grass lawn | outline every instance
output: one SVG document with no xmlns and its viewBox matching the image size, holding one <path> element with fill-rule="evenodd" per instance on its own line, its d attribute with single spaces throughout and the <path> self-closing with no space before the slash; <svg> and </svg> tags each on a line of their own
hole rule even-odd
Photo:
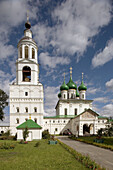
<svg viewBox="0 0 113 170">
<path fill-rule="evenodd" d="M 38 147 L 34 147 L 36 143 L 35 141 L 31 142 L 30 142 L 27 144 L 20 144 L 17 142 L 6 141 L 7 142 L 15 143 L 16 146 L 15 149 L 3 150 L 5 149 L 0 149 L 0 170 L 58 170 L 56 169 L 62 170 L 66 170 L 70 169 L 75 170 L 81 170 L 79 169 L 85 170 L 87 169 L 80 163 L 67 151 L 59 144 L 55 145 L 48 145 L 48 141 L 46 140 L 42 140 L 41 139 L 40 144 Z M 0 143 L 3 142 L 5 142 L 4 141 L 0 141 Z"/>
<path fill-rule="evenodd" d="M 102 137 L 103 140 L 104 138 L 104 144 L 113 146 L 113 137 Z M 80 137 L 77 139 L 81 139 L 85 141 L 93 142 L 93 140 L 97 137 L 95 136 L 91 136 L 89 137 Z"/>
</svg>

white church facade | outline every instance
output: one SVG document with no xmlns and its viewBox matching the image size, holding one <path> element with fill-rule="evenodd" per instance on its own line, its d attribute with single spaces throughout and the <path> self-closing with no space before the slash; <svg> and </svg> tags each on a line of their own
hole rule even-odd
<svg viewBox="0 0 113 170">
<path fill-rule="evenodd" d="M 43 85 L 39 81 L 39 67 L 37 54 L 38 50 L 37 44 L 35 42 L 32 38 L 32 31 L 30 30 L 31 26 L 28 18 L 25 25 L 26 29 L 24 31 L 24 37 L 19 41 L 18 46 L 18 58 L 16 62 L 16 82 L 10 85 L 10 124 L 9 128 L 13 136 L 17 133 L 17 140 L 23 139 L 23 129 L 27 126 L 29 130 L 29 136 L 27 140 L 36 140 L 42 138 L 42 131 L 47 130 L 52 134 L 61 134 L 67 129 L 71 131 L 74 135 L 78 135 L 83 136 L 85 133 L 86 129 L 88 129 L 87 132 L 91 134 L 97 134 L 98 129 L 105 128 L 107 122 L 107 118 L 99 116 L 96 112 L 92 110 L 92 104 L 93 100 L 86 100 L 86 94 L 87 88 L 84 84 L 83 79 L 83 74 L 82 79 L 81 85 L 77 88 L 76 84 L 72 81 L 72 68 L 70 68 L 70 81 L 66 84 L 64 78 L 64 81 L 60 88 L 60 92 L 58 95 L 59 99 L 55 107 L 56 111 L 56 116 L 52 117 L 44 117 L 44 96 Z M 0 129 L 1 131 L 1 126 Z"/>
</svg>

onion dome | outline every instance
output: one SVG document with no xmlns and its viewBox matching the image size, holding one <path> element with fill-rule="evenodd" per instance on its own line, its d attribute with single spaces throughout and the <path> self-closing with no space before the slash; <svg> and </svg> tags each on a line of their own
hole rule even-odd
<svg viewBox="0 0 113 170">
<path fill-rule="evenodd" d="M 59 93 L 58 95 L 59 99 L 61 97 L 61 93 Z"/>
<path fill-rule="evenodd" d="M 76 92 L 76 97 L 79 97 L 79 94 L 77 89 Z"/>
<path fill-rule="evenodd" d="M 77 86 L 73 81 L 71 76 L 70 79 L 68 83 L 67 82 L 67 86 L 70 88 L 68 89 L 77 89 Z"/>
<path fill-rule="evenodd" d="M 65 81 L 65 79 L 61 87 L 60 88 L 61 92 L 63 90 L 68 90 L 70 88 L 66 85 Z"/>
<path fill-rule="evenodd" d="M 78 89 L 79 91 L 84 90 L 86 91 L 87 89 L 88 88 L 84 85 L 83 80 L 82 80 L 81 84 Z"/>
</svg>

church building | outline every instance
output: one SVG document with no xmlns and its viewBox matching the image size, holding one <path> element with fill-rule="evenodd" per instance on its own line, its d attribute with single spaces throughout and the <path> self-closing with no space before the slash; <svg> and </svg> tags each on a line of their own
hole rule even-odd
<svg viewBox="0 0 113 170">
<path fill-rule="evenodd" d="M 38 48 L 36 43 L 32 37 L 31 24 L 27 15 L 27 21 L 25 24 L 24 36 L 23 36 L 18 43 L 18 57 L 16 61 L 16 81 L 10 85 L 10 126 L 3 131 L 10 129 L 13 136 L 17 133 L 17 140 L 23 139 L 23 130 L 27 127 L 29 131 L 29 136 L 27 139 L 28 141 L 42 139 L 42 131 L 48 130 L 50 134 L 63 134 L 67 130 L 71 132 L 72 134 L 82 136 L 86 134 L 97 134 L 98 129 L 106 127 L 107 123 L 107 118 L 100 116 L 96 112 L 92 110 L 92 104 L 93 100 L 87 100 L 86 94 L 87 88 L 84 84 L 83 79 L 83 72 L 82 75 L 82 80 L 80 85 L 77 89 L 77 85 L 73 82 L 72 75 L 72 68 L 70 68 L 70 80 L 66 85 L 65 80 L 65 75 L 64 77 L 64 81 L 60 88 L 60 92 L 58 95 L 59 100 L 58 101 L 55 108 L 56 110 L 56 116 L 52 117 L 44 117 L 44 95 L 43 86 L 39 80 L 39 68 L 37 52 L 38 54 Z M 1 126 L 0 129 L 1 131 Z"/>
</svg>

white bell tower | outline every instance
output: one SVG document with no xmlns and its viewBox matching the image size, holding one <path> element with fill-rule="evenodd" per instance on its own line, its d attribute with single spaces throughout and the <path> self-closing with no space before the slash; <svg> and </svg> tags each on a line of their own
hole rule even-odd
<svg viewBox="0 0 113 170">
<path fill-rule="evenodd" d="M 32 31 L 30 30 L 31 26 L 27 15 L 27 21 L 25 24 L 26 29 L 24 31 L 24 36 L 19 42 L 17 48 L 18 46 L 18 58 L 16 61 L 16 82 L 10 85 L 10 122 L 11 132 L 13 135 L 17 132 L 16 127 L 22 123 L 29 119 L 29 114 L 31 117 L 31 119 L 41 126 L 43 126 L 43 115 L 44 111 L 43 104 L 43 86 L 39 81 L 39 67 L 37 55 L 38 49 L 37 45 L 33 39 L 32 38 Z"/>
</svg>

